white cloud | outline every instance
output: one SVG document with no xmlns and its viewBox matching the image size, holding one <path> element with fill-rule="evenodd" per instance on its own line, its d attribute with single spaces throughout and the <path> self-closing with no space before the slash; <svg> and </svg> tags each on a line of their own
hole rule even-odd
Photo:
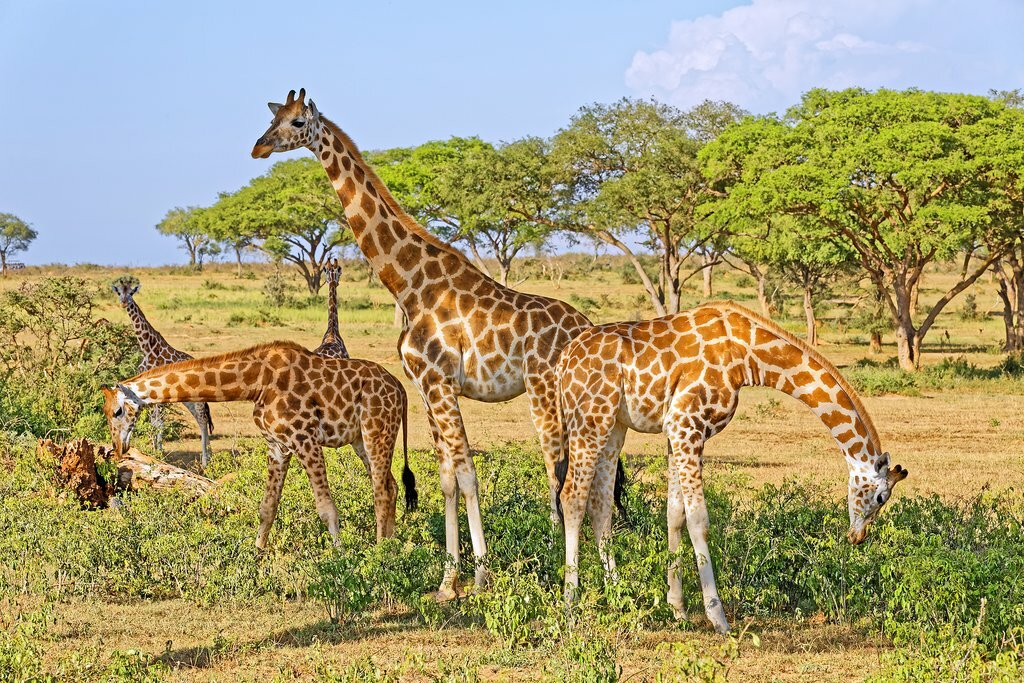
<svg viewBox="0 0 1024 683">
<path fill-rule="evenodd" d="M 637 52 L 626 74 L 626 85 L 641 94 L 651 94 L 680 106 L 690 106 L 708 98 L 730 100 L 754 111 L 780 111 L 797 102 L 801 94 L 812 87 L 884 86 L 895 87 L 926 83 L 913 81 L 914 72 L 946 57 L 934 46 L 900 33 L 913 23 L 905 22 L 907 15 L 925 9 L 923 0 L 754 0 L 725 12 L 672 23 L 667 45 L 653 52 Z"/>
</svg>

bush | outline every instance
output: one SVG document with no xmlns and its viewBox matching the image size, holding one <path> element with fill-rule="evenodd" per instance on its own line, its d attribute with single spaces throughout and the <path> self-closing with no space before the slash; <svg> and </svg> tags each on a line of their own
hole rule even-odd
<svg viewBox="0 0 1024 683">
<path fill-rule="evenodd" d="M 78 277 L 47 277 L 35 283 L 23 283 L 19 290 L 6 292 L 0 302 L 0 428 L 42 436 L 53 434 L 102 438 L 106 432 L 99 387 L 136 374 L 140 356 L 134 334 L 128 326 L 94 318 L 95 301 L 99 294 L 96 287 Z"/>
</svg>

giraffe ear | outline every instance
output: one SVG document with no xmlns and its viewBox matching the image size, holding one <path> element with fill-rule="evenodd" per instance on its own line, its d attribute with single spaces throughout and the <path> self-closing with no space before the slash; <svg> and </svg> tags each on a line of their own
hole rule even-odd
<svg viewBox="0 0 1024 683">
<path fill-rule="evenodd" d="M 310 99 L 308 103 L 312 118 L 317 119 L 321 116 L 314 102 Z"/>
<path fill-rule="evenodd" d="M 875 464 L 876 472 L 880 473 L 887 470 L 889 466 L 890 460 L 890 455 L 888 452 L 884 452 L 878 459 Z"/>
<path fill-rule="evenodd" d="M 136 283 L 132 288 L 130 293 L 133 295 L 138 292 L 141 286 L 141 283 Z"/>
<path fill-rule="evenodd" d="M 272 114 L 276 115 L 278 111 L 283 105 L 279 103 L 268 102 L 268 107 L 272 113 Z"/>
</svg>

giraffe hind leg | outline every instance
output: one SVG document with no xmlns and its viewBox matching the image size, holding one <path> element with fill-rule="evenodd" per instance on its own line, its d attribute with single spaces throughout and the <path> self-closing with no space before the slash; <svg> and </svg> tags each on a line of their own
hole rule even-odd
<svg viewBox="0 0 1024 683">
<path fill-rule="evenodd" d="M 201 441 L 201 463 L 204 468 L 209 464 L 209 449 L 210 427 L 212 423 L 209 411 L 209 405 L 205 403 L 185 403 L 186 407 L 193 416 L 197 423 L 200 431 Z"/>
</svg>

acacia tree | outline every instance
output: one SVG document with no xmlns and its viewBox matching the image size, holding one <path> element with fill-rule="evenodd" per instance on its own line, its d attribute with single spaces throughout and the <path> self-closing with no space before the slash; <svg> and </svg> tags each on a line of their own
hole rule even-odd
<svg viewBox="0 0 1024 683">
<path fill-rule="evenodd" d="M 721 236 L 718 229 L 703 217 L 698 208 L 712 195 L 712 189 L 696 157 L 705 140 L 716 135 L 726 120 L 738 118 L 740 110 L 725 103 L 707 103 L 687 113 L 657 102 L 624 99 L 611 105 L 592 105 L 581 109 L 566 128 L 554 137 L 549 155 L 551 167 L 548 180 L 554 202 L 530 218 L 552 226 L 596 238 L 620 250 L 634 267 L 658 315 L 680 311 L 680 288 L 689 277 L 718 263 L 718 258 L 704 259 L 698 269 L 685 273 L 689 257 Z M 639 231 L 644 243 L 658 255 L 658 281 L 656 285 L 629 244 L 627 235 Z"/>
<path fill-rule="evenodd" d="M 168 211 L 164 218 L 156 225 L 156 229 L 161 233 L 175 238 L 181 241 L 182 245 L 188 252 L 191 266 L 201 270 L 202 266 L 202 259 L 212 246 L 213 238 L 204 231 L 200 217 L 201 209 L 192 205 L 191 207 L 176 207 Z"/>
<path fill-rule="evenodd" d="M 997 119 L 989 119 L 977 127 L 975 141 L 977 154 L 989 159 L 985 175 L 991 198 L 990 207 L 993 222 L 1006 228 L 1010 235 L 1010 244 L 1002 256 L 993 263 L 993 270 L 997 278 L 1005 331 L 1004 350 L 1008 352 L 1024 352 L 1024 95 L 1018 90 L 1003 92 L 991 92 L 993 99 L 1007 107 Z M 999 250 L 999 244 L 990 245 L 989 250 Z"/>
<path fill-rule="evenodd" d="M 491 274 L 483 255 L 488 252 L 497 262 L 499 282 L 507 284 L 512 262 L 528 245 L 543 242 L 551 229 L 510 210 L 512 199 L 527 191 L 535 170 L 530 166 L 534 159 L 522 152 L 520 142 L 497 147 L 476 138 L 454 137 L 448 140 L 428 142 L 415 148 L 403 148 L 375 153 L 369 157 L 378 173 L 405 209 L 434 231 L 449 241 L 465 243 L 478 267 L 484 272 Z"/>
<path fill-rule="evenodd" d="M 9 256 L 27 249 L 30 244 L 37 236 L 37 232 L 27 223 L 13 214 L 7 213 L 0 213 L 0 275 L 6 276 Z"/>
<path fill-rule="evenodd" d="M 230 250 L 234 255 L 236 263 L 236 277 L 242 277 L 242 258 L 244 253 L 255 248 L 258 238 L 258 229 L 244 220 L 239 220 L 246 213 L 246 208 L 241 204 L 237 193 L 220 192 L 215 206 L 202 212 L 199 219 L 203 231 L 223 246 L 221 250 Z"/>
<path fill-rule="evenodd" d="M 895 325 L 900 367 L 910 371 L 919 367 L 922 342 L 943 307 L 980 277 L 1007 248 L 1006 230 L 991 224 L 983 174 L 986 160 L 975 155 L 971 136 L 984 122 L 999 116 L 1002 106 L 983 97 L 925 92 L 851 89 L 837 92 L 813 89 L 787 115 L 787 121 L 746 122 L 724 132 L 705 153 L 711 160 L 743 157 L 729 148 L 736 142 L 748 152 L 740 162 L 740 178 L 728 192 L 733 213 L 767 217 L 777 213 L 810 219 L 826 236 L 847 242 L 875 286 Z M 926 265 L 965 253 L 957 280 L 919 319 L 915 319 L 914 296 Z M 758 125 L 757 135 L 749 135 L 748 125 Z M 750 148 L 751 138 L 760 137 L 761 145 Z"/>
<path fill-rule="evenodd" d="M 318 160 L 303 158 L 278 162 L 265 175 L 252 179 L 249 184 L 234 193 L 222 193 L 219 200 L 202 214 L 201 224 L 210 234 L 240 242 L 247 235 L 257 247 L 274 258 L 279 258 L 294 264 L 303 276 L 310 294 L 316 294 L 321 289 L 323 270 L 334 250 L 352 239 L 340 204 Z"/>
</svg>

